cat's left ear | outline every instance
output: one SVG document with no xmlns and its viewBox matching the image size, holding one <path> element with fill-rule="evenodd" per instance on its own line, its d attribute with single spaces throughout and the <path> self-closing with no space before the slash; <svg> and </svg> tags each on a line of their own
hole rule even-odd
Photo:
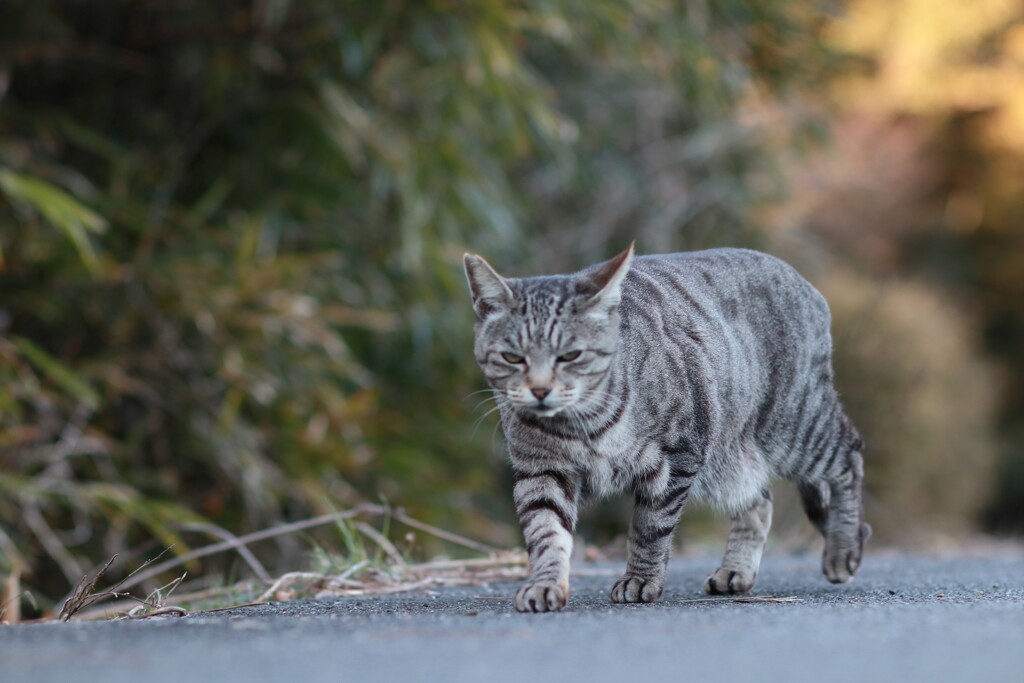
<svg viewBox="0 0 1024 683">
<path fill-rule="evenodd" d="M 628 248 L 587 275 L 589 282 L 598 291 L 585 303 L 588 308 L 607 310 L 617 306 L 621 299 L 621 284 L 630 268 L 634 254 L 635 242 L 632 242 Z"/>
</svg>

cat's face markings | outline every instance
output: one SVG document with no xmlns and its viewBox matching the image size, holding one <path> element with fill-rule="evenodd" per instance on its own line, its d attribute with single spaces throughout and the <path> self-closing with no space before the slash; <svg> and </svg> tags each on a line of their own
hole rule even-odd
<svg viewBox="0 0 1024 683">
<path fill-rule="evenodd" d="M 491 386 L 502 394 L 515 409 L 546 417 L 573 410 L 581 411 L 600 406 L 608 400 L 599 389 L 609 369 L 618 344 L 618 316 L 619 288 L 632 259 L 632 248 L 595 269 L 577 275 L 516 279 L 504 279 L 479 256 L 466 255 L 466 272 L 477 315 L 476 357 Z"/>
<path fill-rule="evenodd" d="M 507 398 L 515 406 L 542 416 L 550 416 L 569 408 L 579 401 L 584 389 L 574 371 L 585 360 L 583 350 L 574 345 L 579 343 L 570 330 L 574 321 L 563 313 L 561 317 L 554 315 L 552 306 L 543 307 L 547 314 L 538 314 L 538 306 L 534 306 L 530 324 L 523 315 L 514 312 L 507 323 L 519 333 L 514 341 L 518 350 L 511 359 L 521 361 L 511 364 L 517 372 L 508 379 L 505 389 Z M 507 352 L 502 354 L 502 360 L 508 361 Z"/>
</svg>

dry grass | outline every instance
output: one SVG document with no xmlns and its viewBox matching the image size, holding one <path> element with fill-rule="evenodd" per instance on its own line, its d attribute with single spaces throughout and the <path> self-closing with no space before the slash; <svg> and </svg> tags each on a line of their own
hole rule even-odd
<svg viewBox="0 0 1024 683">
<path fill-rule="evenodd" d="M 527 557 L 521 550 L 496 554 L 486 558 L 463 560 L 442 560 L 417 564 L 408 564 L 385 571 L 372 566 L 360 567 L 356 565 L 350 570 L 338 575 L 304 572 L 289 573 L 281 577 L 260 596 L 259 601 L 285 601 L 300 598 L 323 598 L 339 596 L 358 596 L 397 593 L 443 586 L 479 585 L 490 582 L 511 580 L 525 577 L 527 572 Z"/>
<path fill-rule="evenodd" d="M 184 574 L 164 586 L 156 588 L 144 599 L 136 598 L 126 591 L 126 586 L 133 577 L 157 560 L 170 549 L 166 549 L 155 557 L 145 562 L 135 570 L 106 590 L 96 592 L 95 588 L 117 558 L 117 553 L 109 558 L 104 565 L 90 575 L 84 576 L 69 597 L 65 600 L 57 617 L 59 621 L 66 622 L 80 612 L 108 598 L 126 598 L 138 604 L 129 614 L 138 614 L 140 609 L 158 610 L 164 608 L 164 598 L 176 589 L 185 578 Z"/>
<path fill-rule="evenodd" d="M 64 603 L 58 616 L 59 620 L 63 622 L 69 621 L 75 614 L 105 598 L 118 595 L 114 589 L 97 593 L 94 592 L 95 587 L 117 557 L 116 554 L 107 560 L 105 564 L 90 577 L 86 576 L 78 583 L 72 594 Z"/>
<path fill-rule="evenodd" d="M 489 582 L 523 578 L 528 570 L 525 552 L 501 550 L 415 520 L 402 511 L 375 505 L 365 505 L 348 510 L 281 525 L 209 545 L 161 562 L 156 562 L 164 553 L 148 561 L 107 590 L 97 590 L 97 586 L 114 561 L 114 556 L 96 571 L 83 578 L 65 602 L 57 618 L 61 621 L 113 618 L 145 618 L 206 613 L 296 599 L 389 594 L 441 586 L 478 585 Z M 225 587 L 184 590 L 175 596 L 175 605 L 168 602 L 171 593 L 183 585 L 184 574 L 164 586 L 154 589 L 144 598 L 132 596 L 128 590 L 195 559 L 230 550 L 251 558 L 247 544 L 332 523 L 338 525 L 345 544 L 343 555 L 332 555 L 321 549 L 319 560 L 321 570 L 290 572 L 274 580 L 263 577 Z M 392 521 L 418 531 L 484 555 L 477 558 L 458 560 L 443 559 L 417 563 L 410 562 L 388 538 L 386 531 Z M 375 516 L 381 519 L 384 532 L 361 520 L 358 516 Z M 412 530 L 405 537 L 412 540 Z"/>
<path fill-rule="evenodd" d="M 90 607 L 100 599 L 125 594 L 108 591 L 92 594 L 96 599 L 69 614 L 69 619 L 88 620 L 119 618 L 141 619 L 162 616 L 181 616 L 211 613 L 301 599 L 314 599 L 391 594 L 447 586 L 483 585 L 490 582 L 523 579 L 527 574 L 527 558 L 523 551 L 509 551 L 487 557 L 462 560 L 439 560 L 423 563 L 384 567 L 361 562 L 340 573 L 290 572 L 276 579 L 270 586 L 252 581 L 214 589 L 207 589 L 178 595 L 174 605 L 152 595 L 143 600 L 130 597 L 98 607 Z"/>
</svg>

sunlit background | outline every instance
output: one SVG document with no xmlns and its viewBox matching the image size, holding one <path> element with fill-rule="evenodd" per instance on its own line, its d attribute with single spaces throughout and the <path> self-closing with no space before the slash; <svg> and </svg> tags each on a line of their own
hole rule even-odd
<svg viewBox="0 0 1024 683">
<path fill-rule="evenodd" d="M 17 0 L 0 4 L 0 578 L 31 592 L 35 613 L 48 610 L 91 569 L 115 554 L 120 575 L 169 546 L 178 555 L 210 541 L 210 525 L 239 534 L 368 502 L 400 506 L 417 518 L 505 548 L 520 544 L 496 421 L 472 394 L 484 385 L 471 355 L 472 315 L 461 267 L 462 253 L 477 250 L 508 275 L 571 271 L 611 255 L 635 239 L 640 253 L 747 245 L 785 257 L 822 290 L 833 307 L 838 380 L 844 402 L 866 439 L 867 511 L 879 544 L 941 548 L 984 535 L 1024 534 L 1024 6 L 1017 0 L 301 0 Z M 253 547 L 273 572 L 304 568 L 328 540 L 299 536 Z M 622 501 L 590 511 L 582 535 L 611 554 L 629 519 Z M 779 548 L 812 548 L 810 526 L 783 504 L 773 542 Z M 191 575 L 221 583 L 246 575 L 246 567 L 220 556 L 188 565 Z M 700 510 L 685 523 L 681 545 L 724 542 L 716 523 Z M 411 554 L 453 552 L 425 538 L 408 542 Z"/>
</svg>

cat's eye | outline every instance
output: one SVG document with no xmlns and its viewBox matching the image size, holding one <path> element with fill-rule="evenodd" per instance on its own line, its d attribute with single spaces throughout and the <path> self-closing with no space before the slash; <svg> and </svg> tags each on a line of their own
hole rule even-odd
<svg viewBox="0 0 1024 683">
<path fill-rule="evenodd" d="M 516 354 L 507 352 L 503 352 L 501 355 L 505 361 L 509 363 L 516 364 L 520 364 L 524 362 L 525 358 L 521 355 Z"/>
<path fill-rule="evenodd" d="M 570 362 L 575 360 L 580 357 L 582 351 L 578 350 L 573 350 L 558 357 L 557 360 L 560 362 Z"/>
</svg>

